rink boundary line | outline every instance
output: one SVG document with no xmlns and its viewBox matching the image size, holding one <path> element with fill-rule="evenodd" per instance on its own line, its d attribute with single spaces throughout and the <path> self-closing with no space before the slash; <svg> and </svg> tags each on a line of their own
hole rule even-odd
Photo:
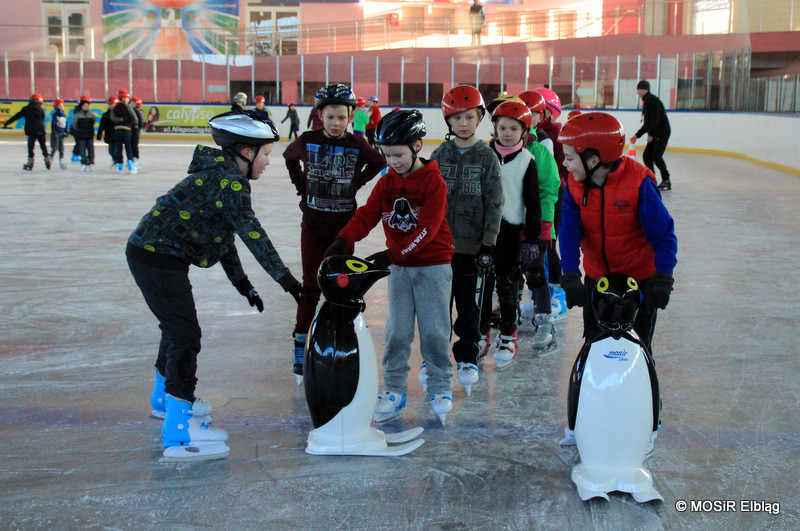
<svg viewBox="0 0 800 531">
<path fill-rule="evenodd" d="M 696 154 L 703 154 L 728 157 L 742 160 L 795 176 L 800 177 L 800 168 L 796 168 L 789 166 L 767 161 L 756 159 L 740 153 L 722 150 L 704 149 L 698 148 L 668 147 L 666 151 Z"/>
</svg>

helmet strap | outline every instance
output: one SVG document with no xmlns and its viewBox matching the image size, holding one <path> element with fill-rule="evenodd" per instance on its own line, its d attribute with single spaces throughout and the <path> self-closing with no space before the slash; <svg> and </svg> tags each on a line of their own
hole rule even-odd
<svg viewBox="0 0 800 531">
<path fill-rule="evenodd" d="M 252 159 L 249 159 L 241 154 L 241 152 L 233 149 L 229 147 L 227 147 L 222 150 L 235 158 L 237 157 L 244 161 L 248 164 L 248 170 L 245 177 L 250 181 L 252 177 L 252 170 L 255 157 L 254 155 Z M 251 150 L 256 149 L 260 151 L 261 145 L 257 146 L 250 146 Z"/>
</svg>

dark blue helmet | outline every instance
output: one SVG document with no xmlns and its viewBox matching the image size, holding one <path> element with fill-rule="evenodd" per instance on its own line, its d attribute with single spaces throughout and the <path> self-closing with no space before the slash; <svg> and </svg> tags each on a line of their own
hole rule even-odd
<svg viewBox="0 0 800 531">
<path fill-rule="evenodd" d="M 393 111 L 383 117 L 379 122 L 376 128 L 375 142 L 377 146 L 388 145 L 409 145 L 417 140 L 421 140 L 426 134 L 426 126 L 421 112 L 415 109 L 413 110 L 399 110 Z"/>
<path fill-rule="evenodd" d="M 320 110 L 325 106 L 331 104 L 338 104 L 345 105 L 354 109 L 357 104 L 357 100 L 353 92 L 349 86 L 339 83 L 335 83 L 321 89 L 316 93 L 315 107 Z"/>
</svg>

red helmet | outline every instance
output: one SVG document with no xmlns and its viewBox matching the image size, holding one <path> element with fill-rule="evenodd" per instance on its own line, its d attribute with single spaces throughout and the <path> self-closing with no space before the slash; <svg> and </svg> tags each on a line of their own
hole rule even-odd
<svg viewBox="0 0 800 531">
<path fill-rule="evenodd" d="M 142 106 L 143 102 L 142 98 L 134 97 L 130 100 L 132 101 L 138 105 L 140 107 Z"/>
<path fill-rule="evenodd" d="M 118 102 L 119 101 L 117 97 L 116 96 L 112 96 L 107 99 L 107 104 L 110 106 L 116 105 Z"/>
<path fill-rule="evenodd" d="M 543 96 L 547 109 L 549 109 L 552 115 L 552 119 L 555 120 L 560 116 L 562 109 L 560 99 L 555 92 L 547 88 L 539 88 L 534 90 Z"/>
<path fill-rule="evenodd" d="M 563 144 L 572 146 L 576 152 L 581 153 L 590 148 L 598 151 L 601 162 L 606 163 L 614 162 L 622 156 L 625 143 L 625 136 L 622 124 L 610 114 L 602 112 L 590 112 L 572 118 L 563 125 L 557 140 Z"/>
<path fill-rule="evenodd" d="M 255 95 L 254 102 L 257 103 L 265 103 L 265 97 L 262 95 L 257 95 L 256 97 Z"/>
<path fill-rule="evenodd" d="M 82 95 L 79 100 L 79 105 L 85 103 L 91 103 L 91 98 L 87 95 Z"/>
<path fill-rule="evenodd" d="M 366 104 L 366 100 L 365 99 L 361 97 L 356 97 L 357 107 L 361 107 L 365 105 Z"/>
<path fill-rule="evenodd" d="M 450 89 L 443 97 L 441 107 L 445 118 L 473 108 L 478 108 L 480 112 L 479 121 L 485 115 L 486 109 L 482 95 L 476 88 L 470 85 L 459 85 Z"/>
<path fill-rule="evenodd" d="M 506 101 L 497 106 L 497 107 L 492 115 L 492 122 L 496 122 L 499 117 L 503 116 L 508 117 L 521 122 L 523 125 L 526 132 L 530 130 L 532 123 L 532 114 L 528 107 L 523 102 Z"/>
<path fill-rule="evenodd" d="M 543 96 L 539 93 L 535 91 L 525 91 L 518 96 L 525 103 L 532 113 L 541 113 L 543 114 L 546 108 L 546 104 Z"/>
<path fill-rule="evenodd" d="M 568 113 L 567 118 L 568 120 L 573 118 L 582 114 L 583 113 L 579 110 L 573 110 Z"/>
<path fill-rule="evenodd" d="M 39 103 L 43 103 L 44 101 L 43 97 L 40 94 L 36 93 L 30 97 L 30 101 L 38 101 Z"/>
<path fill-rule="evenodd" d="M 53 102 L 53 107 L 56 108 L 59 104 L 63 104 L 64 102 L 63 100 L 59 99 L 55 99 Z"/>
<path fill-rule="evenodd" d="M 120 91 L 119 89 L 117 96 L 120 101 L 124 98 L 130 98 L 130 92 L 126 90 L 122 89 Z"/>
</svg>

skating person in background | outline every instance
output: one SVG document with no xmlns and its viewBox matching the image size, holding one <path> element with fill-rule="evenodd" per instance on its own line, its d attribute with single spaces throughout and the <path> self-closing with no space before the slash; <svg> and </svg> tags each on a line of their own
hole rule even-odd
<svg viewBox="0 0 800 531">
<path fill-rule="evenodd" d="M 356 98 L 348 86 L 336 82 L 317 91 L 315 108 L 319 110 L 323 123 L 323 130 L 305 132 L 287 147 L 283 155 L 292 182 L 301 198 L 300 207 L 302 212 L 301 243 L 303 282 L 305 286 L 317 287 L 317 271 L 324 257 L 324 253 L 356 211 L 356 192 L 386 165 L 382 155 L 361 138 L 357 138 L 347 131 L 356 103 Z M 293 335 L 293 372 L 297 376 L 298 384 L 302 381 L 303 359 L 307 336 L 320 296 L 318 292 L 305 294 L 298 308 Z"/>
<path fill-rule="evenodd" d="M 234 95 L 233 102 L 231 108 L 231 112 L 238 112 L 242 113 L 245 112 L 245 108 L 247 103 L 247 96 L 244 92 L 240 92 Z"/>
<path fill-rule="evenodd" d="M 141 167 L 141 162 L 140 158 L 139 145 L 141 134 L 145 124 L 142 110 L 143 101 L 137 97 L 133 97 L 131 100 L 131 105 L 136 115 L 138 123 L 137 127 L 131 129 L 131 143 L 133 158 L 133 162 L 136 168 Z"/>
<path fill-rule="evenodd" d="M 256 114 L 271 119 L 271 113 L 266 109 L 265 104 L 265 98 L 262 94 L 254 97 L 255 110 Z"/>
<path fill-rule="evenodd" d="M 158 200 L 149 213 L 144 216 L 128 240 L 126 254 L 129 268 L 149 307 L 159 321 L 162 333 L 156 365 L 156 378 L 151 400 L 154 415 L 163 418 L 162 441 L 165 448 L 197 446 L 198 452 L 185 451 L 183 457 L 223 456 L 214 444 L 228 440 L 226 431 L 212 428 L 197 418 L 207 416 L 212 408 L 195 396 L 197 362 L 201 336 L 189 274 L 189 265 L 207 268 L 220 262 L 229 280 L 250 305 L 263 312 L 263 302 L 243 270 L 234 241 L 237 234 L 265 271 L 299 303 L 302 287 L 284 264 L 258 220 L 251 206 L 251 182 L 259 179 L 269 162 L 269 154 L 279 135 L 271 121 L 246 113 L 224 113 L 209 120 L 214 142 L 223 149 L 197 146 L 188 169 L 189 175 Z"/>
<path fill-rule="evenodd" d="M 449 303 L 452 278 L 451 259 L 453 252 L 450 232 L 445 220 L 447 188 L 435 161 L 428 162 L 418 157 L 427 128 L 418 109 L 391 112 L 379 122 L 376 132 L 376 141 L 390 169 L 375 185 L 365 205 L 360 207 L 325 254 L 345 254 L 355 243 L 364 239 L 377 224 L 382 222 L 387 248 L 366 258 L 379 267 L 391 269 L 388 279 L 389 316 L 386 325 L 386 344 L 383 359 L 383 392 L 379 395 L 374 416 L 374 422 L 385 422 L 397 416 L 405 405 L 411 345 L 415 335 L 415 318 L 419 329 L 420 351 L 428 372 L 427 389 L 433 411 L 444 422 L 445 416 L 452 408 L 452 366 L 449 355 L 450 320 Z"/>
<path fill-rule="evenodd" d="M 287 138 L 291 143 L 292 139 L 292 136 L 294 136 L 294 140 L 297 140 L 299 131 L 300 121 L 298 114 L 293 103 L 289 103 L 288 106 L 286 116 L 281 121 L 281 123 L 285 122 L 288 118 L 290 124 L 290 128 L 289 133 Z"/>
<path fill-rule="evenodd" d="M 520 255 L 535 263 L 542 264 L 543 248 L 549 240 L 550 223 L 542 222 L 539 179 L 535 159 L 524 147 L 526 134 L 531 126 L 531 112 L 522 101 L 507 101 L 497 106 L 492 117 L 494 125 L 494 138 L 491 144 L 500 162 L 503 196 L 503 215 L 494 256 L 495 273 L 488 277 L 487 289 L 491 289 L 496 277 L 498 298 L 500 307 L 500 332 L 494 356 L 497 369 L 501 369 L 511 364 L 516 356 L 518 348 L 518 287 Z M 489 320 L 491 309 L 491 301 L 485 298 L 482 314 L 481 331 L 484 336 L 489 332 Z M 544 242 L 540 241 L 545 231 L 549 238 Z M 490 342 L 485 339 L 486 349 Z M 547 291 L 546 281 L 542 283 Z M 543 290 L 539 287 L 537 295 Z M 523 230 L 525 239 L 522 244 Z"/>
<path fill-rule="evenodd" d="M 484 7 L 480 4 L 480 0 L 473 0 L 473 5 L 470 7 L 468 15 L 470 21 L 472 38 L 471 45 L 474 46 L 481 46 L 481 37 L 486 18 Z"/>
<path fill-rule="evenodd" d="M 136 174 L 138 170 L 133 161 L 132 136 L 132 131 L 139 128 L 138 118 L 136 113 L 130 103 L 130 93 L 124 89 L 118 91 L 117 97 L 119 101 L 114 105 L 111 117 L 115 127 L 115 132 L 114 137 L 116 150 L 114 159 L 117 164 L 117 172 L 121 173 L 123 169 L 123 157 L 122 152 L 124 147 L 128 170 L 132 174 Z"/>
<path fill-rule="evenodd" d="M 72 121 L 75 115 L 80 109 L 80 105 L 76 104 L 74 108 L 67 114 L 67 123 L 66 127 L 68 132 L 72 130 Z M 71 158 L 71 162 L 77 163 L 81 163 L 81 158 L 78 150 L 78 146 L 77 141 L 73 147 Z"/>
<path fill-rule="evenodd" d="M 117 147 L 115 144 L 115 131 L 114 124 L 111 118 L 114 106 L 118 103 L 118 97 L 112 96 L 107 99 L 108 109 L 102 114 L 97 132 L 97 141 L 103 140 L 108 146 L 108 153 L 111 158 L 111 162 L 109 169 L 115 170 L 117 166 L 115 158 Z"/>
<path fill-rule="evenodd" d="M 564 291 L 560 285 L 561 267 L 556 243 L 558 238 L 564 193 L 566 186 L 568 173 L 563 165 L 564 155 L 562 146 L 558 139 L 558 135 L 561 129 L 562 125 L 556 121 L 560 116 L 562 110 L 560 99 L 557 94 L 548 88 L 539 88 L 534 90 L 544 98 L 546 108 L 544 116 L 539 125 L 553 143 L 552 150 L 558 169 L 561 183 L 554 211 L 554 247 L 547 254 L 547 268 L 548 280 L 551 286 L 551 303 L 556 309 L 555 314 L 557 320 L 566 317 L 566 303 Z"/>
<path fill-rule="evenodd" d="M 90 109 L 91 99 L 84 95 L 79 99 L 79 109 L 74 115 L 72 120 L 70 133 L 75 137 L 81 159 L 82 168 L 84 172 L 93 170 L 94 166 L 94 144 L 95 126 L 97 119 L 95 115 Z"/>
<path fill-rule="evenodd" d="M 367 110 L 369 117 L 369 121 L 367 124 L 365 132 L 368 141 L 374 148 L 375 144 L 375 130 L 381 118 L 381 112 L 378 103 L 379 101 L 377 96 L 370 96 L 367 101 Z"/>
<path fill-rule="evenodd" d="M 369 121 L 369 117 L 366 111 L 366 100 L 358 96 L 356 108 L 354 111 L 352 124 L 353 128 L 353 133 L 356 137 L 365 138 L 366 134 L 366 127 Z"/>
<path fill-rule="evenodd" d="M 551 344 L 555 347 L 554 330 L 552 322 L 566 317 L 567 308 L 563 296 L 563 290 L 556 284 L 550 283 L 547 293 L 542 293 L 540 303 L 535 300 L 539 293 L 536 288 L 548 283 L 546 264 L 549 255 L 556 256 L 555 243 L 556 239 L 555 220 L 556 207 L 560 198 L 561 182 L 557 164 L 551 150 L 545 147 L 542 142 L 546 141 L 553 145 L 549 138 L 538 126 L 546 113 L 546 105 L 543 97 L 534 90 L 519 95 L 532 113 L 532 124 L 529 133 L 531 140 L 526 149 L 534 155 L 539 179 L 542 222 L 551 224 L 551 237 L 539 240 L 548 243 L 543 250 L 547 252 L 538 260 L 524 265 L 525 275 L 532 293 L 532 300 L 523 302 L 521 306 L 521 318 L 532 319 L 536 332 L 532 344 L 535 351 L 547 350 L 547 346 Z M 540 322 L 537 326 L 537 314 Z M 553 340 L 549 339 L 552 332 Z"/>
<path fill-rule="evenodd" d="M 598 278 L 610 273 L 621 273 L 636 279 L 644 298 L 632 328 L 652 354 L 651 345 L 658 309 L 666 309 L 673 287 L 673 271 L 676 264 L 677 243 L 673 220 L 663 203 L 652 172 L 632 158 L 623 155 L 625 140 L 623 127 L 616 118 L 606 113 L 590 112 L 570 119 L 564 126 L 559 136 L 565 155 L 564 165 L 569 171 L 568 189 L 564 197 L 564 207 L 560 240 L 563 269 L 562 282 L 568 306 L 583 306 L 584 338 L 590 338 L 598 326 L 590 302 L 590 295 Z M 574 433 L 566 429 L 566 437 L 560 441 L 562 445 L 575 445 Z M 581 252 L 586 279 L 581 282 Z"/>
<path fill-rule="evenodd" d="M 642 79 L 637 85 L 637 92 L 642 101 L 642 115 L 643 125 L 631 139 L 632 145 L 639 138 L 647 134 L 647 144 L 643 153 L 643 162 L 648 169 L 655 173 L 654 166 L 659 169 L 662 180 L 658 187 L 662 190 L 671 190 L 670 176 L 663 158 L 671 132 L 670 124 L 663 104 L 659 98 L 650 92 L 650 83 Z"/>
<path fill-rule="evenodd" d="M 479 343 L 481 339 L 480 326 L 480 309 L 476 299 L 479 263 L 483 274 L 488 273 L 493 259 L 494 248 L 501 223 L 503 200 L 500 166 L 494 151 L 476 137 L 476 130 L 485 113 L 484 99 L 476 88 L 468 85 L 459 85 L 449 90 L 444 96 L 441 104 L 444 118 L 448 126 L 447 140 L 434 150 L 430 159 L 436 161 L 447 186 L 448 203 L 446 217 L 452 234 L 455 253 L 452 259 L 453 279 L 451 305 L 455 302 L 457 317 L 453 325 L 453 331 L 458 337 L 453 347 L 459 380 L 465 387 L 475 384 L 478 380 Z M 427 379 L 427 370 L 421 370 L 420 381 Z"/>
<path fill-rule="evenodd" d="M 3 128 L 9 128 L 11 124 L 21 118 L 25 120 L 24 127 L 24 131 L 28 139 L 28 162 L 22 166 L 24 170 L 32 170 L 34 165 L 34 150 L 37 140 L 40 145 L 45 161 L 46 166 L 49 171 L 51 165 L 51 161 L 46 142 L 45 113 L 42 107 L 43 101 L 43 97 L 39 94 L 33 94 L 30 99 L 28 104 L 6 121 Z"/>
<path fill-rule="evenodd" d="M 307 129 L 309 128 L 312 130 L 319 130 L 323 129 L 323 125 L 321 115 L 319 110 L 315 107 L 311 109 L 307 123 Z"/>
<path fill-rule="evenodd" d="M 67 167 L 63 160 L 64 156 L 64 138 L 68 135 L 66 127 L 67 118 L 64 109 L 64 101 L 60 99 L 56 99 L 53 103 L 53 110 L 50 115 L 51 117 L 51 136 L 50 153 L 51 161 L 58 152 L 59 156 L 59 165 L 61 169 L 66 169 Z"/>
</svg>

